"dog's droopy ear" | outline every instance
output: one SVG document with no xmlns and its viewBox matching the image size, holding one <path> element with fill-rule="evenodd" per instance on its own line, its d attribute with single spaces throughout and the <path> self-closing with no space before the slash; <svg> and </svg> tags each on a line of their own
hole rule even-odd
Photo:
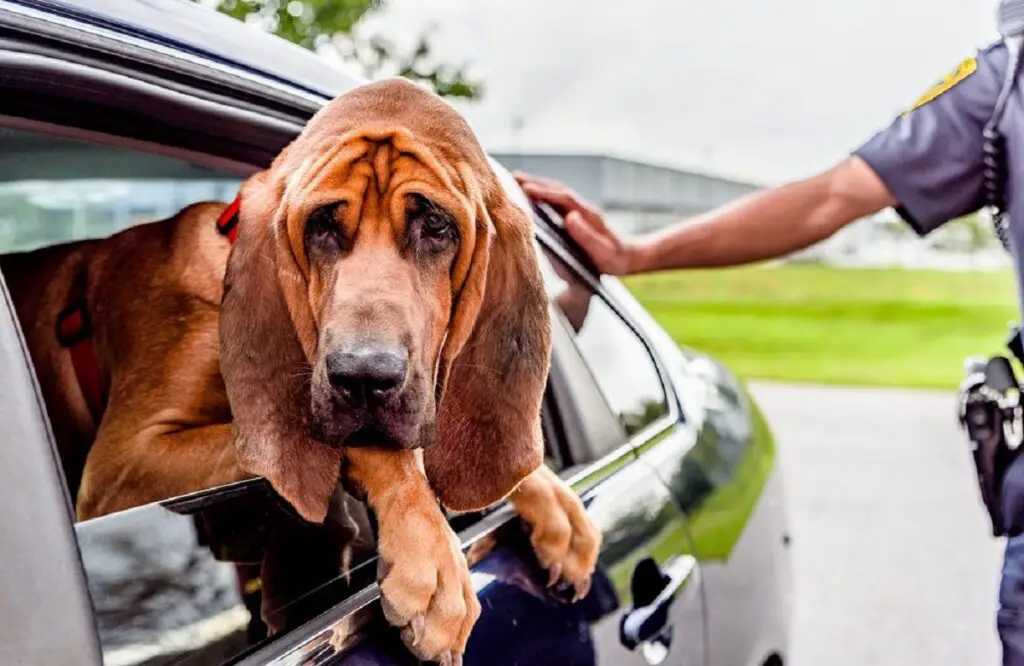
<svg viewBox="0 0 1024 666">
<path fill-rule="evenodd" d="M 544 462 L 540 415 L 551 355 L 550 313 L 533 242 L 532 224 L 523 210 L 514 204 L 494 178 L 481 195 L 472 262 L 466 281 L 456 299 L 448 336 L 440 355 L 439 382 L 438 440 L 426 448 L 424 458 L 428 479 L 444 506 L 454 511 L 471 511 L 486 507 L 502 499 Z"/>
<path fill-rule="evenodd" d="M 310 340 L 312 320 L 303 276 L 294 260 L 281 211 L 282 188 L 266 171 L 250 178 L 242 188 L 238 236 L 228 261 L 220 319 L 220 362 L 234 421 L 236 450 L 241 464 L 247 472 L 263 477 L 308 521 L 322 523 L 340 476 L 340 452 L 309 438 L 310 400 L 310 367 L 307 349 L 315 348 L 315 338 Z"/>
</svg>

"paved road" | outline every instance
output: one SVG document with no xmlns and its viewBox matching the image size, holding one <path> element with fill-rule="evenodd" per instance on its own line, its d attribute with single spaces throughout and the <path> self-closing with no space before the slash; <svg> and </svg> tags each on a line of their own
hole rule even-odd
<svg viewBox="0 0 1024 666">
<path fill-rule="evenodd" d="M 751 388 L 775 430 L 790 507 L 797 609 L 794 629 L 793 666 L 975 666 L 998 665 L 1000 652 L 994 626 L 1001 544 L 987 535 L 984 511 L 978 499 L 969 456 L 955 425 L 953 396 L 948 393 L 839 389 L 754 383 Z"/>
</svg>

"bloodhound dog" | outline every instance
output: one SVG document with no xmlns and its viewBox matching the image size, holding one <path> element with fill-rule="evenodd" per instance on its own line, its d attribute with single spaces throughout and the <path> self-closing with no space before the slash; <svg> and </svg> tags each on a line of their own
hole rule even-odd
<svg viewBox="0 0 1024 666">
<path fill-rule="evenodd" d="M 586 592 L 601 540 L 572 489 L 543 465 L 540 411 L 550 358 L 550 317 L 527 214 L 508 198 L 467 123 L 446 101 L 407 82 L 392 80 L 358 87 L 322 108 L 267 169 L 249 178 L 241 188 L 234 245 L 216 229 L 226 207 L 218 203 L 193 204 L 171 219 L 131 228 L 106 239 L 69 244 L 1 259 L 28 342 L 80 520 L 260 475 L 309 522 L 321 522 L 339 482 L 365 500 L 378 522 L 379 577 L 384 614 L 419 658 L 457 663 L 480 611 L 460 546 L 441 509 L 475 511 L 508 497 L 528 524 L 538 560 L 552 575 Z M 101 401 L 89 400 L 68 349 L 54 336 L 54 320 L 78 296 L 88 311 Z"/>
</svg>

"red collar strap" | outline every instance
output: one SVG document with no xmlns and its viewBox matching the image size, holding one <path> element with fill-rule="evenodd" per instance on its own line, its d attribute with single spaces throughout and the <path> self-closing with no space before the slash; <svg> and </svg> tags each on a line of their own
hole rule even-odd
<svg viewBox="0 0 1024 666">
<path fill-rule="evenodd" d="M 98 365 L 92 340 L 92 326 L 85 300 L 84 276 L 74 284 L 70 305 L 59 313 L 56 322 L 56 336 L 60 345 L 69 350 L 78 384 L 90 412 L 97 421 L 103 409 L 104 399 Z M 237 197 L 219 216 L 216 225 L 217 231 L 234 244 L 237 236 L 240 202 L 241 198 Z"/>
<path fill-rule="evenodd" d="M 57 316 L 57 339 L 60 345 L 68 349 L 70 354 L 79 387 L 90 413 L 97 419 L 102 410 L 103 395 L 95 353 L 91 338 L 92 326 L 84 298 L 84 284 L 80 290 L 83 294 L 76 299 Z"/>
<path fill-rule="evenodd" d="M 218 232 L 227 237 L 231 243 L 235 242 L 237 236 L 240 206 L 240 196 L 237 196 L 232 203 L 228 205 L 218 218 L 216 226 Z"/>
</svg>

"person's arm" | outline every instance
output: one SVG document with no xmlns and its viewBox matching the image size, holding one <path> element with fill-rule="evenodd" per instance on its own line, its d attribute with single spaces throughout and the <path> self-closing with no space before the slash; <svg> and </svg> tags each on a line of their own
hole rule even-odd
<svg viewBox="0 0 1024 666">
<path fill-rule="evenodd" d="M 851 157 L 833 168 L 816 176 L 757 193 L 641 240 L 633 245 L 630 272 L 642 272 L 684 268 L 733 266 L 782 257 L 811 246 L 831 236 L 847 224 L 895 204 L 896 200 L 875 173 L 859 157 Z"/>
<path fill-rule="evenodd" d="M 559 183 L 520 173 L 516 177 L 528 196 L 551 205 L 564 216 L 566 228 L 601 272 L 618 275 L 680 268 L 733 266 L 785 256 L 828 238 L 849 223 L 893 205 L 902 217 L 922 236 L 947 221 L 979 209 L 982 204 L 982 127 L 991 114 L 1006 65 L 1006 48 L 995 45 L 961 64 L 957 73 L 924 96 L 924 101 L 883 130 L 842 162 L 817 176 L 763 191 L 645 237 L 625 240 L 606 224 L 602 212 Z"/>
<path fill-rule="evenodd" d="M 652 235 L 635 239 L 619 238 L 606 224 L 601 213 L 564 185 L 535 177 L 516 174 L 525 193 L 533 199 L 547 202 L 564 215 L 566 228 L 602 272 L 619 275 L 684 268 L 731 266 L 780 257 L 810 246 L 828 237 L 850 222 L 894 204 L 895 200 L 879 177 L 859 157 L 851 157 L 829 170 L 813 177 L 754 194 L 693 219 L 669 227 Z"/>
</svg>

